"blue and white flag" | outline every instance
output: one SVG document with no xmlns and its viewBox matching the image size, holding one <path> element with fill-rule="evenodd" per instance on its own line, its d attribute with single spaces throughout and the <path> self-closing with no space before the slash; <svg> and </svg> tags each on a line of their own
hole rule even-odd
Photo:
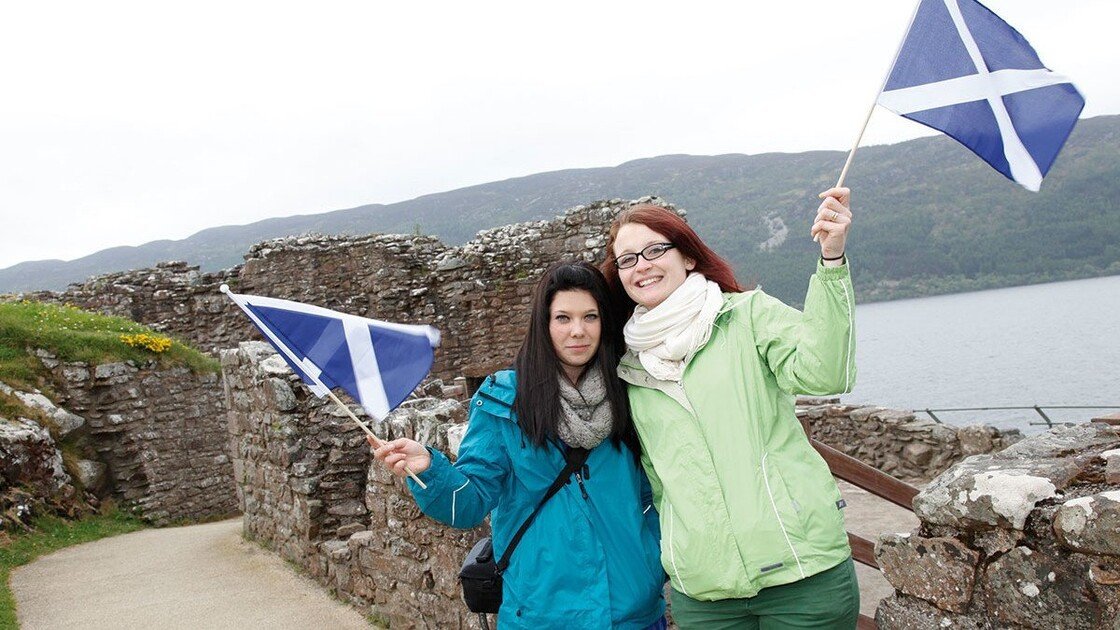
<svg viewBox="0 0 1120 630">
<path fill-rule="evenodd" d="M 1086 102 L 1068 79 L 1046 69 L 1029 43 L 1017 31 L 976 0 L 921 0 L 877 103 L 905 117 L 946 133 L 981 157 L 996 170 L 1030 190 L 1036 191 L 1072 130 Z"/>
<path fill-rule="evenodd" d="M 226 284 L 220 289 L 236 302 L 316 396 L 323 397 L 334 387 L 341 387 L 372 416 L 380 420 L 405 399 L 429 373 L 440 338 L 439 332 L 431 326 L 395 324 L 341 313 L 323 308 L 291 301 L 230 292 Z"/>
</svg>

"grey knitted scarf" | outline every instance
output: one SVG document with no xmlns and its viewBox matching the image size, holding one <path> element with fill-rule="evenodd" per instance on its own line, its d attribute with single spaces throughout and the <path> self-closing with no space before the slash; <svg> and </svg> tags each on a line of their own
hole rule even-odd
<svg viewBox="0 0 1120 630">
<path fill-rule="evenodd" d="M 560 402 L 562 414 L 558 427 L 559 436 L 568 446 L 592 449 L 599 445 L 611 432 L 613 425 L 611 406 L 606 398 L 605 384 L 600 370 L 592 368 L 584 374 L 576 389 L 564 375 L 559 376 Z"/>
</svg>

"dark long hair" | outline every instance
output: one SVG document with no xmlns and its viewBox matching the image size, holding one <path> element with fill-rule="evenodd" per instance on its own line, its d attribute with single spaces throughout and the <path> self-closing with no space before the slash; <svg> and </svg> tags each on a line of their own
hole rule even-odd
<svg viewBox="0 0 1120 630">
<path fill-rule="evenodd" d="M 597 268 L 587 262 L 560 262 L 548 267 L 538 284 L 531 308 L 531 316 L 527 333 L 515 361 L 517 376 L 517 390 L 513 407 L 523 432 L 530 442 L 537 446 L 543 446 L 558 435 L 557 428 L 561 415 L 560 396 L 558 379 L 563 377 L 562 367 L 553 347 L 550 334 L 550 307 L 557 292 L 569 290 L 586 290 L 595 301 L 599 311 L 601 330 L 598 348 L 584 370 L 600 370 L 606 389 L 606 401 L 610 405 L 614 420 L 610 438 L 615 447 L 625 444 L 637 455 L 640 449 L 630 416 L 625 387 L 616 375 L 616 368 L 624 347 L 622 340 L 622 325 L 605 278 Z"/>
<path fill-rule="evenodd" d="M 691 259 L 696 263 L 693 271 L 701 273 L 709 280 L 717 283 L 723 292 L 742 292 L 748 288 L 739 284 L 730 265 L 713 250 L 707 246 L 695 231 L 678 215 L 660 206 L 644 203 L 624 210 L 617 215 L 610 228 L 609 237 L 606 248 L 606 260 L 602 263 L 601 268 L 620 308 L 621 317 L 624 321 L 630 317 L 636 304 L 626 293 L 621 283 L 615 261 L 614 245 L 620 228 L 629 223 L 641 224 L 662 235 L 675 246 L 684 257 Z"/>
</svg>

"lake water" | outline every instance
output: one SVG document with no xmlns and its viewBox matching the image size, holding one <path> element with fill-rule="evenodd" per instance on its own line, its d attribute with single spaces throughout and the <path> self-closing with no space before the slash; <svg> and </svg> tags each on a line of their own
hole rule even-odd
<svg viewBox="0 0 1120 630">
<path fill-rule="evenodd" d="M 858 376 L 856 388 L 842 400 L 909 409 L 1040 405 L 1054 421 L 1081 422 L 1097 415 L 1120 412 L 1116 409 L 1049 410 L 1046 405 L 1083 405 L 1120 406 L 1120 276 L 858 305 L 856 311 Z M 1043 420 L 1032 410 L 936 413 L 945 423 L 962 425 L 982 422 L 1002 427 L 1017 427 L 1030 434 L 1047 428 L 1028 424 Z"/>
</svg>

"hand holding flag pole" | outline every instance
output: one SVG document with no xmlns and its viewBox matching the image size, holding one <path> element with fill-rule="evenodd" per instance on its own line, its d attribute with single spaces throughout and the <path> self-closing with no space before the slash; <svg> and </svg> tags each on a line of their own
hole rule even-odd
<svg viewBox="0 0 1120 630">
<path fill-rule="evenodd" d="M 1068 138 L 1086 102 L 1068 79 L 1047 69 L 1023 36 L 977 0 L 919 0 L 888 72 L 843 167 L 836 186 L 841 188 L 876 104 L 949 135 L 1007 177 L 1035 193 Z"/>
<path fill-rule="evenodd" d="M 382 419 L 394 408 L 404 401 L 429 372 L 440 340 L 439 332 L 430 326 L 404 325 L 363 318 L 293 301 L 234 293 L 224 284 L 219 288 L 242 309 L 286 362 L 317 397 L 329 396 L 374 442 L 383 443 L 331 390 L 339 386 L 358 401 L 371 417 Z M 427 487 L 412 471 L 405 468 L 409 475 L 422 489 Z"/>
</svg>

